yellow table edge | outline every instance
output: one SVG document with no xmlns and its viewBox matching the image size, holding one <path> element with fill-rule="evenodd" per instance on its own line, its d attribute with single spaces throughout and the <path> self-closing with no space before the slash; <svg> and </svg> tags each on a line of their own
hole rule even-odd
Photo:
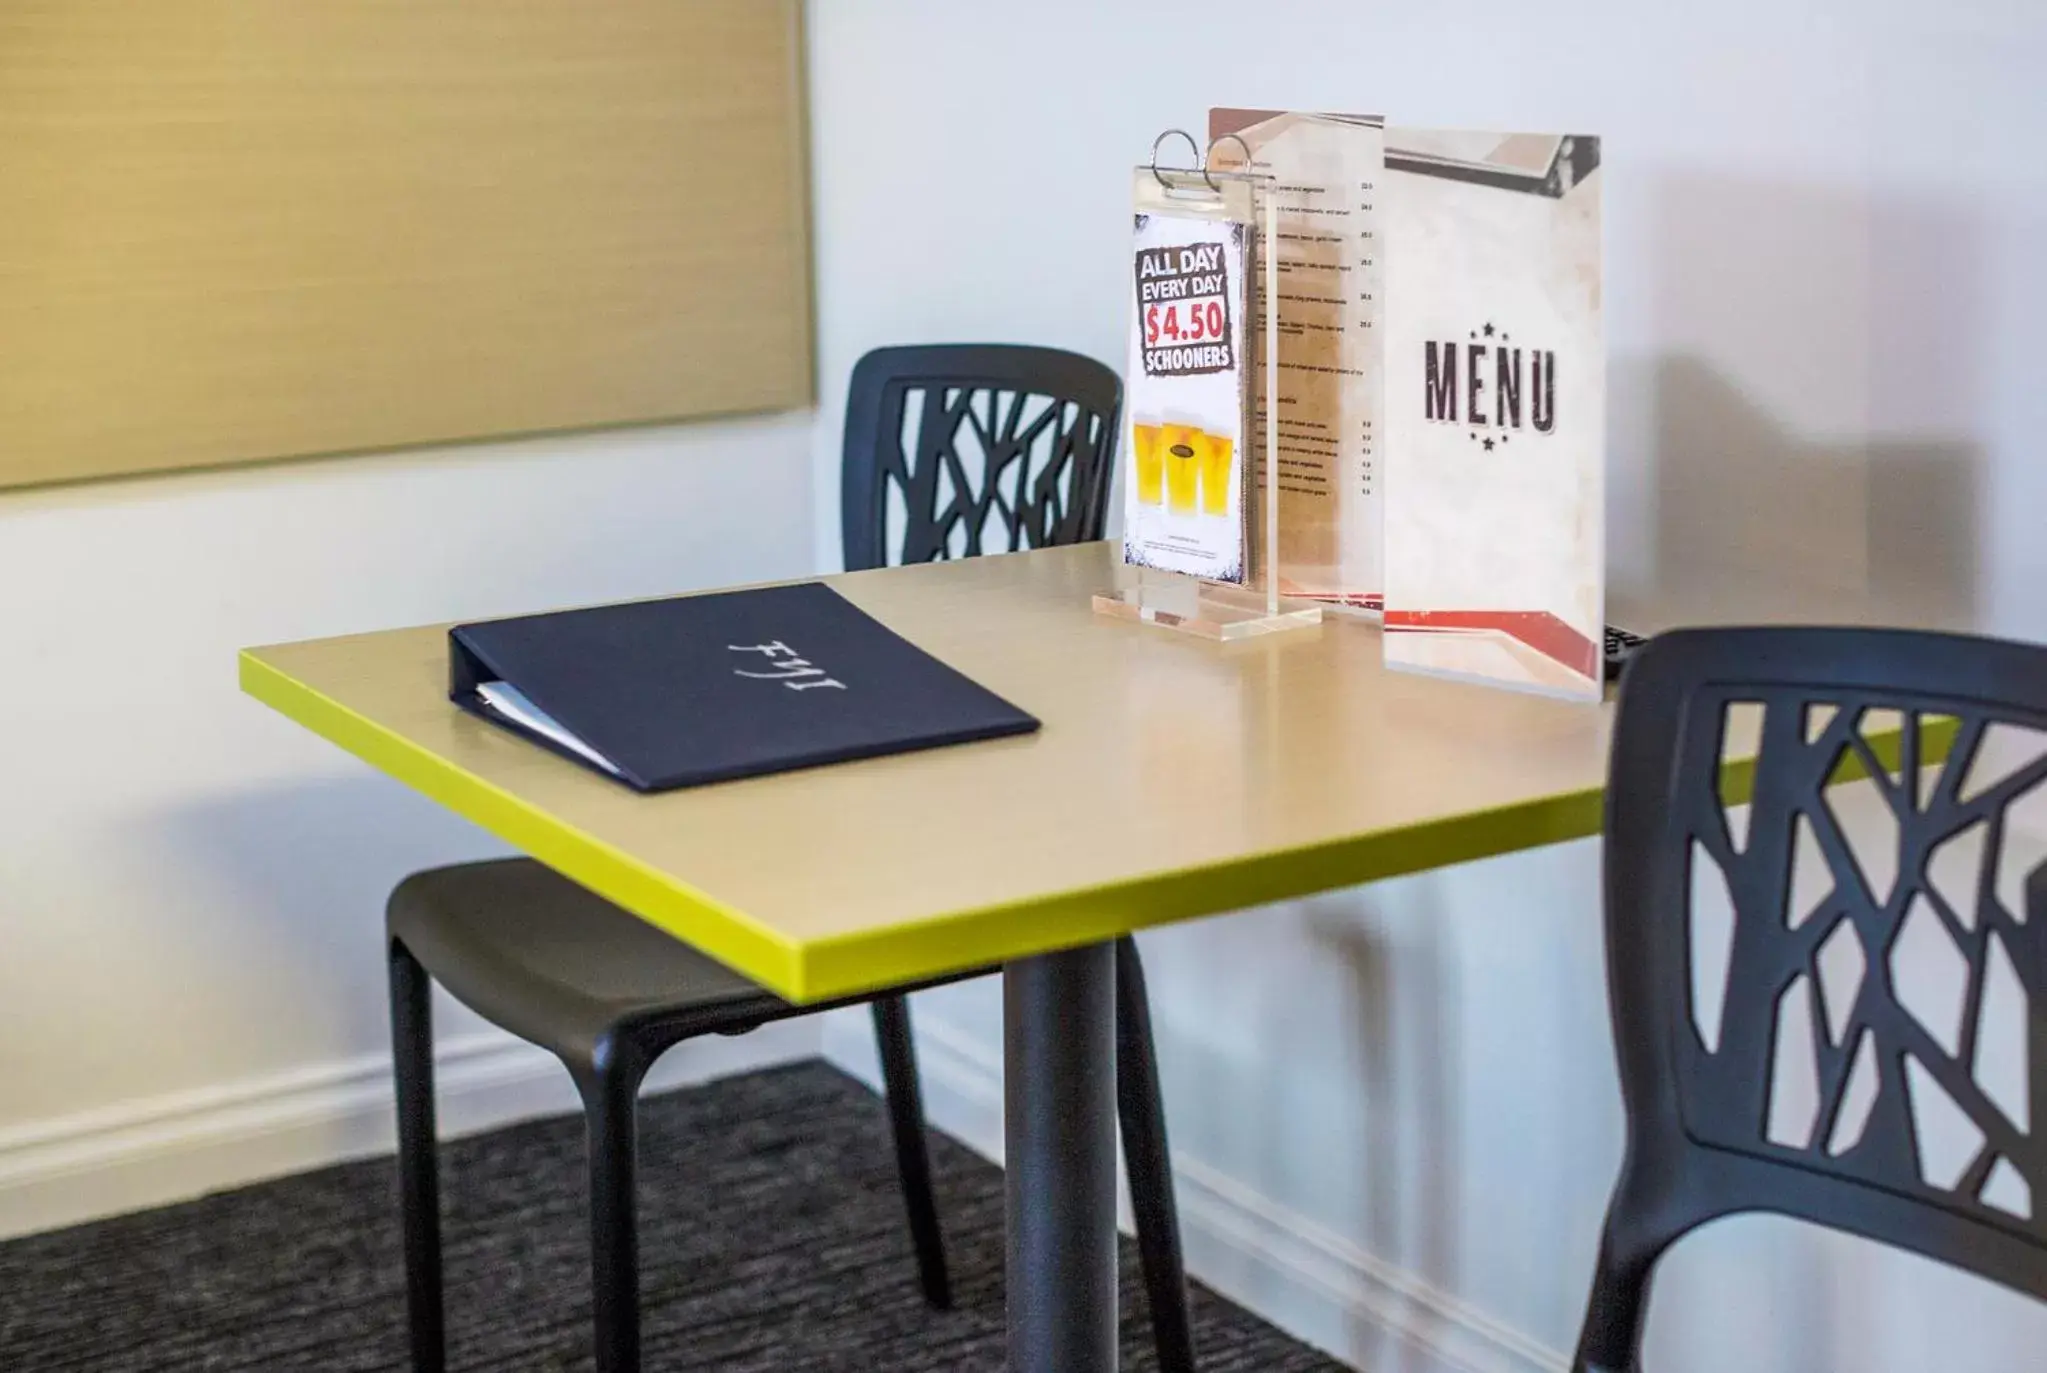
<svg viewBox="0 0 2047 1373">
<path fill-rule="evenodd" d="M 800 983 L 798 948 L 744 914 L 705 895 L 405 739 L 305 685 L 245 650 L 239 655 L 239 684 L 245 693 L 560 872 L 775 990 Z"/>
<path fill-rule="evenodd" d="M 244 650 L 239 657 L 243 692 L 565 875 L 796 1003 L 825 1001 L 1118 937 L 1134 930 L 1595 835 L 1601 830 L 1604 789 L 1598 786 L 1421 824 L 1269 853 L 1227 863 L 1161 872 L 1106 886 L 1073 890 L 1035 900 L 964 910 L 867 934 L 793 942 L 734 908 L 528 803 L 345 707 Z M 1728 805 L 1746 801 L 1752 793 L 1754 760 L 1729 762 L 1721 790 Z M 1956 733 L 1953 723 L 1929 724 L 1922 731 L 1922 765 L 1943 759 Z M 1865 737 L 1885 768 L 1899 766 L 1903 730 Z M 1852 749 L 1837 781 L 1867 775 Z M 955 952 L 964 945 L 976 951 L 964 967 Z"/>
</svg>

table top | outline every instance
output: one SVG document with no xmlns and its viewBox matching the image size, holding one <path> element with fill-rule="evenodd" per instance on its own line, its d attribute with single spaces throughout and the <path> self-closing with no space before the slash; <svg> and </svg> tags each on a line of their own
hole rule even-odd
<svg viewBox="0 0 2047 1373">
<path fill-rule="evenodd" d="M 1040 733 L 649 796 L 640 795 L 461 711 L 448 701 L 445 624 L 254 649 L 241 655 L 244 691 L 624 907 L 797 1002 L 819 1000 L 1097 941 L 1137 929 L 1597 833 L 1612 710 L 1384 670 L 1376 627 L 1350 618 L 1228 646 L 1094 614 L 1089 596 L 1113 580 L 1112 547 L 1092 545 L 841 575 L 824 580 L 891 628 L 1044 721 Z"/>
</svg>

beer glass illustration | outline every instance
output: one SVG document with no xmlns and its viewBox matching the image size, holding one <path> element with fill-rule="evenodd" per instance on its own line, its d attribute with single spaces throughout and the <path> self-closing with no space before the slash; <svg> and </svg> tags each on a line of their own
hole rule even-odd
<svg viewBox="0 0 2047 1373">
<path fill-rule="evenodd" d="M 1197 508 L 1201 454 L 1205 436 L 1198 425 L 1186 417 L 1168 414 L 1160 430 L 1168 508 L 1175 514 L 1194 514 Z"/>
<path fill-rule="evenodd" d="M 1162 440 L 1162 426 L 1155 417 L 1133 417 L 1133 433 L 1132 444 L 1135 457 L 1136 478 L 1138 498 L 1141 503 L 1155 506 L 1163 503 L 1164 458 Z"/>
<path fill-rule="evenodd" d="M 1204 514 L 1223 515 L 1228 513 L 1234 443 L 1232 436 L 1203 432 L 1198 446 L 1200 457 L 1201 510 Z"/>
</svg>

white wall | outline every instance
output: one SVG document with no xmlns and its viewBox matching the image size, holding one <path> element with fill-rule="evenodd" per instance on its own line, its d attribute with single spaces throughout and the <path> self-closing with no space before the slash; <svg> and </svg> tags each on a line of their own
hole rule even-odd
<svg viewBox="0 0 2047 1373">
<path fill-rule="evenodd" d="M 2047 315 L 2047 194 L 2036 151 L 2047 134 L 2047 28 L 2036 0 L 1935 5 L 1746 0 L 1714 5 L 1321 2 L 965 5 L 937 0 L 841 0 L 812 7 L 811 45 L 823 416 L 815 438 L 818 558 L 836 558 L 837 419 L 850 363 L 877 343 L 985 339 L 1059 344 L 1120 364 L 1126 320 L 1129 168 L 1169 124 L 1200 131 L 1208 103 L 1385 111 L 1408 123 L 1596 131 L 1605 135 L 1613 573 L 1622 602 L 1889 604 L 1913 620 L 2047 638 L 2047 544 L 2036 528 L 2047 499 L 2047 389 L 2034 380 L 2036 322 Z M 1375 1370 L 1560 1368 L 1574 1337 L 1622 1129 L 1601 982 L 1596 846 L 1587 842 L 1159 933 L 1145 940 L 1197 1269 L 1299 1331 Z M 1746 1218 L 1704 1232 L 1665 1265 L 1650 1335 L 1650 1368 L 1783 1373 L 2009 1370 L 2037 1364 L 2047 1320 L 2030 1302 L 1922 1263 L 1768 1219 Z M 935 1112 L 986 1148 L 999 1144 L 999 1009 L 992 985 L 935 993 L 918 1010 Z M 834 1056 L 857 1067 L 867 1050 L 859 1024 L 839 1021 L 826 1036 Z"/>
<path fill-rule="evenodd" d="M 19 1232 L 382 1147 L 390 1136 L 381 929 L 382 898 L 407 870 L 501 851 L 490 839 L 238 693 L 235 654 L 246 645 L 652 594 L 810 570 L 810 414 L 789 415 L 0 494 L 0 1234 Z M 553 1063 L 442 1002 L 444 1112 L 451 1127 L 471 1127 L 575 1100 Z M 669 1078 L 816 1049 L 816 1029 L 801 1021 L 778 1035 L 685 1046 L 663 1070 Z"/>
</svg>

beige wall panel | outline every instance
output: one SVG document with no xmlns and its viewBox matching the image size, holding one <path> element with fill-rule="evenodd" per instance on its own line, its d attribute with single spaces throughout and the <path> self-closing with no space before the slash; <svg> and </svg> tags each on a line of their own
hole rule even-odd
<svg viewBox="0 0 2047 1373">
<path fill-rule="evenodd" d="M 153 0 L 145 5 L 9 0 L 0 22 L 0 486 L 799 405 L 812 397 L 800 9 L 795 0 L 331 0 Z"/>
</svg>

